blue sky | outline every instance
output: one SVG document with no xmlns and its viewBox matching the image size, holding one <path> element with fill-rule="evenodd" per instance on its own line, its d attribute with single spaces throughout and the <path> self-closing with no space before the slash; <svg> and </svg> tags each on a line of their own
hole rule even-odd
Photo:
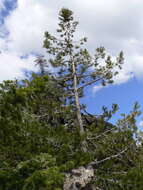
<svg viewBox="0 0 143 190">
<path fill-rule="evenodd" d="M 103 88 L 94 94 L 92 94 L 91 90 L 92 89 L 88 90 L 87 96 L 84 98 L 83 103 L 86 102 L 88 106 L 88 111 L 94 114 L 96 113 L 99 114 L 102 112 L 102 107 L 103 105 L 107 107 L 107 108 L 111 108 L 112 104 L 118 104 L 119 108 L 118 112 L 113 116 L 112 121 L 116 121 L 116 119 L 120 117 L 118 116 L 122 113 L 128 114 L 132 109 L 133 106 L 135 102 L 138 102 L 139 103 L 141 107 L 140 109 L 143 110 L 143 92 L 142 88 L 143 86 L 143 82 L 134 78 L 132 79 L 126 83 L 121 84 Z M 143 117 L 143 116 L 141 115 L 137 120 L 139 124 Z"/>
<path fill-rule="evenodd" d="M 17 1 L 15 0 L 4 0 L 6 1 L 2 0 L 0 1 L 3 3 L 0 3 L 4 6 L 1 7 L 1 12 L 2 16 L 1 19 L 3 20 L 5 16 L 7 16 L 12 10 L 16 8 Z"/>
<path fill-rule="evenodd" d="M 79 21 L 80 24 L 77 32 L 78 36 L 88 36 L 88 48 L 92 51 L 102 44 L 112 56 L 116 56 L 120 50 L 123 50 L 125 55 L 125 63 L 121 72 L 115 80 L 115 84 L 104 88 L 97 86 L 93 87 L 86 92 L 86 98 L 83 99 L 88 105 L 88 111 L 93 113 L 97 112 L 99 113 L 103 105 L 111 107 L 112 103 L 117 103 L 120 108 L 120 112 L 126 113 L 130 111 L 132 106 L 135 101 L 139 102 L 143 109 L 143 19 L 143 1 L 137 0 L 101 0 L 97 1 L 93 0 L 74 0 L 70 1 L 64 0 L 54 0 L 50 1 L 44 0 L 41 1 L 37 0 L 0 0 L 0 62 L 1 66 L 0 75 L 0 82 L 7 79 L 22 78 L 24 75 L 23 71 L 34 70 L 34 65 L 35 55 L 39 53 L 46 56 L 45 51 L 42 47 L 44 32 L 47 30 L 54 33 L 57 26 L 57 16 L 59 11 L 63 6 L 73 10 L 75 14 L 75 18 Z"/>
</svg>

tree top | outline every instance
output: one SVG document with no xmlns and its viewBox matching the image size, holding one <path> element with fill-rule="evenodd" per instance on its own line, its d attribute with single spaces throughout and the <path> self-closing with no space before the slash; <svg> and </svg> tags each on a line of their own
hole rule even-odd
<svg viewBox="0 0 143 190">
<path fill-rule="evenodd" d="M 73 12 L 70 10 L 66 8 L 62 8 L 59 13 L 59 19 L 64 22 L 69 22 L 69 21 L 73 20 Z"/>
</svg>

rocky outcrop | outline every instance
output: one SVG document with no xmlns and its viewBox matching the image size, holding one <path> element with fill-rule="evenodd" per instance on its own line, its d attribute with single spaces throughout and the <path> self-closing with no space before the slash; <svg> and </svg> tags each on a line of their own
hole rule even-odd
<svg viewBox="0 0 143 190">
<path fill-rule="evenodd" d="M 74 169 L 69 173 L 66 174 L 66 177 L 63 189 L 66 190 L 96 190 L 95 188 L 90 185 L 89 185 L 92 180 L 94 176 L 94 172 L 93 168 L 88 168 L 86 169 L 85 167 L 81 167 L 77 169 Z"/>
</svg>

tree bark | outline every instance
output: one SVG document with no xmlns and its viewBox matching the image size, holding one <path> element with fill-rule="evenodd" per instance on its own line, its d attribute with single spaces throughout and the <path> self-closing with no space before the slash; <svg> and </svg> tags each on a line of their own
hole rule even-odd
<svg viewBox="0 0 143 190">
<path fill-rule="evenodd" d="M 83 136 L 85 131 L 84 130 L 82 118 L 81 113 L 81 111 L 79 97 L 77 85 L 77 75 L 74 61 L 72 61 L 73 78 L 73 80 L 74 94 L 75 98 L 76 110 L 77 118 L 79 126 L 79 132 L 81 136 Z M 81 144 L 82 146 L 82 150 L 85 152 L 87 152 L 86 142 L 84 139 Z"/>
</svg>

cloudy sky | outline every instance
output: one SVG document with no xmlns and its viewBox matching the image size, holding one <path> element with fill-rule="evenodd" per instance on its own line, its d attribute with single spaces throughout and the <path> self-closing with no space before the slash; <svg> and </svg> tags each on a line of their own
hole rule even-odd
<svg viewBox="0 0 143 190">
<path fill-rule="evenodd" d="M 80 24 L 77 32 L 79 36 L 88 36 L 88 48 L 92 51 L 99 46 L 104 46 L 110 54 L 114 56 L 118 54 L 120 50 L 123 50 L 125 57 L 125 63 L 123 69 L 117 78 L 114 85 L 103 89 L 99 86 L 96 86 L 88 91 L 87 97 L 83 100 L 89 105 L 89 111 L 94 112 L 100 109 L 102 105 L 111 106 L 112 103 L 118 103 L 122 112 L 128 112 L 131 108 L 133 102 L 138 101 L 143 107 L 143 1 L 139 0 L 87 0 L 33 0 L 0 0 L 0 81 L 8 79 L 19 78 L 23 77 L 25 71 L 34 69 L 35 54 L 39 53 L 42 54 L 46 54 L 42 47 L 44 32 L 47 30 L 54 33 L 57 25 L 57 18 L 59 10 L 63 7 L 73 10 L 76 19 L 78 20 Z"/>
</svg>

